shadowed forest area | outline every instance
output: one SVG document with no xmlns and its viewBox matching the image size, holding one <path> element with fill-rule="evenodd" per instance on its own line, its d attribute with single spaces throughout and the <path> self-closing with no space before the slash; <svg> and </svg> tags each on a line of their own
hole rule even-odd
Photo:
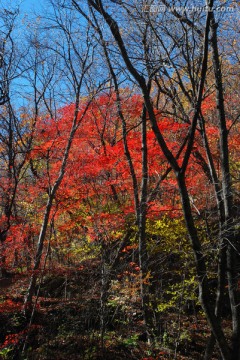
<svg viewBox="0 0 240 360">
<path fill-rule="evenodd" d="M 21 3 L 2 0 L 0 4 L 0 279 L 0 360 L 62 360 L 66 359 L 99 360 L 186 360 L 240 360 L 240 134 L 239 73 L 240 7 L 238 1 L 182 1 L 120 0 L 50 0 L 27 13 Z"/>
</svg>

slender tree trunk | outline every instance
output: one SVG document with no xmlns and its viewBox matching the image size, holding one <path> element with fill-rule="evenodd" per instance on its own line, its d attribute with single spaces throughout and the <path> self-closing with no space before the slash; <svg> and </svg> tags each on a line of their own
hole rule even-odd
<svg viewBox="0 0 240 360">
<path fill-rule="evenodd" d="M 149 264 L 147 247 L 146 228 L 147 203 L 148 187 L 148 157 L 147 134 L 146 109 L 144 105 L 142 116 L 142 132 L 141 130 L 142 138 L 142 178 L 141 189 L 140 204 L 138 221 L 139 235 L 139 261 L 141 280 L 141 291 L 142 305 L 145 325 L 147 333 L 148 339 L 150 342 L 153 337 L 153 313 L 151 307 L 150 301 L 149 286 Z"/>
<path fill-rule="evenodd" d="M 195 259 L 195 264 L 198 278 L 199 288 L 199 298 L 203 308 L 209 324 L 216 340 L 218 344 L 223 360 L 231 360 L 231 350 L 230 350 L 223 332 L 220 321 L 214 312 L 214 307 L 211 306 L 209 302 L 209 287 L 205 262 L 204 255 L 201 248 L 201 244 L 199 239 L 192 214 L 190 201 L 184 177 L 184 174 L 180 173 L 177 176 L 179 190 L 181 197 L 183 211 L 188 232 L 191 241 Z"/>
<path fill-rule="evenodd" d="M 52 196 L 50 195 L 47 203 L 45 212 L 41 229 L 39 236 L 35 258 L 33 270 L 33 272 L 31 276 L 30 282 L 25 300 L 24 309 L 25 313 L 27 314 L 29 310 L 31 310 L 32 303 L 32 299 L 35 291 L 37 278 L 37 271 L 39 268 L 42 256 L 43 250 L 44 242 L 46 235 L 49 219 L 53 201 L 54 195 Z"/>
<path fill-rule="evenodd" d="M 222 178 L 222 193 L 225 215 L 223 231 L 223 236 L 226 240 L 227 244 L 227 266 L 228 288 L 231 309 L 232 317 L 232 355 L 231 360 L 240 360 L 240 315 L 239 298 L 237 290 L 237 281 L 238 279 L 236 265 L 238 256 L 237 251 L 238 245 L 236 241 L 234 230 L 233 198 L 229 159 L 228 132 L 226 123 L 223 86 L 222 81 L 222 74 L 219 54 L 218 49 L 217 26 L 213 13 L 211 13 L 211 36 L 212 58 L 214 70 L 216 91 L 216 97 L 219 125 L 220 139 L 219 143 L 220 149 L 220 159 Z"/>
<path fill-rule="evenodd" d="M 223 235 L 224 220 L 225 218 L 224 207 L 220 182 L 215 168 L 214 163 L 208 141 L 205 126 L 205 122 L 202 114 L 200 117 L 201 133 L 206 154 L 208 163 L 208 167 L 210 175 L 210 179 L 214 187 L 215 197 L 218 211 L 219 231 L 219 240 L 218 244 L 219 250 L 218 263 L 217 280 L 217 288 L 215 304 L 215 314 L 217 318 L 221 321 L 222 310 L 223 300 L 225 290 L 226 280 L 226 273 L 227 269 L 226 264 L 226 253 L 227 245 Z M 204 360 L 210 360 L 213 352 L 216 340 L 212 332 L 208 341 L 204 357 Z"/>
<path fill-rule="evenodd" d="M 24 310 L 26 314 L 32 305 L 32 298 L 35 290 L 37 278 L 37 270 L 39 269 L 42 257 L 44 244 L 47 230 L 49 221 L 50 214 L 55 196 L 64 176 L 70 151 L 74 137 L 76 131 L 90 104 L 90 100 L 88 103 L 82 115 L 80 120 L 78 120 L 79 108 L 79 101 L 80 85 L 78 88 L 75 105 L 75 110 L 71 128 L 62 160 L 61 166 L 56 180 L 53 186 L 49 188 L 49 195 L 44 214 L 41 230 L 39 236 L 33 270 L 27 294 L 25 298 L 24 306 Z"/>
</svg>

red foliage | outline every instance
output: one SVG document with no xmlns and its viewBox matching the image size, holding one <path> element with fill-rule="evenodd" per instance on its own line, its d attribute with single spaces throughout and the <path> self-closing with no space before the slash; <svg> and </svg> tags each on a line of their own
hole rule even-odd
<svg viewBox="0 0 240 360">
<path fill-rule="evenodd" d="M 54 216 L 55 234 L 60 235 L 65 246 L 75 238 L 82 238 L 92 241 L 103 239 L 108 241 L 119 237 L 124 228 L 135 221 L 135 211 L 133 183 L 128 162 L 124 152 L 121 123 L 117 109 L 115 94 L 101 94 L 90 106 L 83 122 L 79 124 L 70 153 L 65 176 L 55 199 L 51 215 Z M 31 239 L 35 239 L 40 230 L 41 220 L 45 208 L 49 190 L 57 177 L 60 168 L 65 147 L 69 134 L 75 107 L 71 104 L 59 110 L 57 118 L 52 119 L 48 117 L 40 119 L 37 124 L 36 137 L 33 148 L 28 158 L 32 163 L 32 169 L 22 182 L 17 200 L 22 203 L 25 210 L 18 219 L 12 219 L 12 226 L 8 234 L 5 251 L 10 262 L 14 261 L 14 252 L 20 256 L 25 256 L 26 252 L 30 255 Z M 140 128 L 142 107 L 142 99 L 140 95 L 122 95 L 122 108 L 127 124 L 127 142 L 136 175 L 138 185 L 140 190 L 142 178 L 141 130 Z M 148 218 L 157 219 L 167 212 L 168 216 L 175 217 L 182 216 L 180 201 L 177 190 L 177 185 L 174 174 L 170 173 L 167 178 L 163 181 L 156 195 L 148 204 Z M 193 201 L 193 207 L 199 211 L 207 206 L 211 206 L 212 188 L 200 164 L 192 153 L 185 178 Z M 147 136 L 149 184 L 148 188 L 149 194 L 154 189 L 159 179 L 169 166 L 160 149 L 152 130 L 148 127 Z M 156 111 L 159 128 L 163 134 L 170 150 L 176 155 L 189 129 L 189 124 L 177 122 L 172 118 L 161 117 Z M 218 169 L 218 129 L 214 119 L 214 113 L 216 106 L 213 96 L 209 96 L 202 104 L 202 113 L 207 120 L 206 125 L 207 135 L 215 163 Z M 238 155 L 240 142 L 238 132 L 232 128 L 229 139 L 231 153 L 236 159 Z M 207 161 L 200 133 L 197 132 L 194 147 L 194 151 L 198 150 L 203 158 Z M 80 118 L 85 106 L 84 100 L 78 113 Z M 8 221 L 2 215 L 0 223 Z M 227 127 L 231 128 L 232 124 L 229 120 Z M 181 155 L 177 162 L 182 163 Z M 4 178 L 1 186 L 4 186 Z"/>
<path fill-rule="evenodd" d="M 0 312 L 5 313 L 10 313 L 15 311 L 23 309 L 22 308 L 22 304 L 21 302 L 17 302 L 10 300 L 12 299 L 8 299 L 0 303 Z"/>
</svg>

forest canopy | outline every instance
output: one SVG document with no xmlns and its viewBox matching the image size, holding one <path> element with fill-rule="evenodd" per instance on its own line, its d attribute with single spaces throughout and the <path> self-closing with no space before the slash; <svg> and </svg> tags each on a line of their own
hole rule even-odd
<svg viewBox="0 0 240 360">
<path fill-rule="evenodd" d="M 240 147 L 239 64 L 240 9 L 238 1 L 186 1 L 184 6 L 178 1 L 50 0 L 34 12 L 24 13 L 22 5 L 0 2 L 0 177 L 0 319 L 3 324 L 0 336 L 0 358 L 7 359 L 76 359 L 206 359 L 240 360 L 240 222 Z"/>
</svg>

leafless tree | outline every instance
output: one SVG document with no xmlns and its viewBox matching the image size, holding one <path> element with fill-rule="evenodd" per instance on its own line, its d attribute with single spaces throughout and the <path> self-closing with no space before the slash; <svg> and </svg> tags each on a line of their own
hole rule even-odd
<svg viewBox="0 0 240 360">
<path fill-rule="evenodd" d="M 118 63 L 120 69 L 129 74 L 129 79 L 141 90 L 149 120 L 159 145 L 176 177 L 185 220 L 195 259 L 195 265 L 199 287 L 199 297 L 213 335 L 216 340 L 223 359 L 239 359 L 239 347 L 236 342 L 239 337 L 239 321 L 237 289 L 236 251 L 237 247 L 236 238 L 233 232 L 234 215 L 231 211 L 232 207 L 232 189 L 229 165 L 228 142 L 228 134 L 226 123 L 220 59 L 218 51 L 217 32 L 217 26 L 214 16 L 213 6 L 220 5 L 216 2 L 210 1 L 206 3 L 201 3 L 196 11 L 188 12 L 177 8 L 178 2 L 170 3 L 162 1 L 166 11 L 155 11 L 152 2 L 141 2 L 137 4 L 133 1 L 127 3 L 123 1 L 106 3 L 100 0 L 90 0 L 81 5 L 78 1 L 70 1 L 80 13 L 86 11 L 88 5 L 89 16 L 94 15 L 92 20 L 95 27 L 94 16 L 101 23 L 104 40 L 107 44 L 108 55 L 114 64 Z M 216 199 L 219 209 L 219 221 L 222 229 L 219 242 L 220 249 L 219 258 L 219 271 L 225 275 L 227 270 L 228 278 L 229 296 L 233 321 L 233 334 L 232 347 L 230 348 L 226 339 L 218 311 L 209 301 L 209 290 L 208 269 L 192 209 L 190 192 L 186 184 L 185 178 L 189 160 L 192 154 L 202 161 L 202 165 L 211 181 L 215 186 Z M 201 111 L 201 105 L 204 98 L 211 90 L 206 88 L 210 74 L 214 74 L 215 86 L 212 90 L 216 94 L 219 124 L 222 184 L 216 178 L 216 174 L 211 158 L 204 129 Z M 178 121 L 182 121 L 189 125 L 188 135 L 182 149 L 183 162 L 179 163 L 178 159 L 170 150 L 163 135 L 158 127 L 153 105 L 156 98 L 157 104 L 164 113 L 170 114 Z M 198 131 L 202 133 L 208 154 L 208 163 L 204 162 L 199 153 L 194 153 L 194 141 Z M 217 293 L 221 292 L 222 282 L 220 275 Z M 220 263 L 224 262 L 225 252 L 227 268 L 222 268 Z M 158 96 L 154 98 L 153 88 L 155 89 Z M 186 3 L 190 7 L 199 5 Z M 207 5 L 206 11 L 199 10 Z M 212 63 L 208 60 L 211 53 Z M 170 8 L 174 4 L 174 9 Z"/>
<path fill-rule="evenodd" d="M 57 76 L 59 81 L 48 83 L 44 87 L 44 92 L 39 91 L 39 82 L 35 83 L 35 104 L 38 106 L 36 101 L 41 93 L 46 110 L 53 119 L 57 119 L 59 115 L 56 110 L 59 106 L 70 102 L 74 104 L 71 128 L 67 137 L 59 171 L 54 180 L 49 175 L 49 180 L 47 192 L 48 197 L 43 216 L 40 233 L 38 239 L 31 280 L 25 300 L 25 310 L 27 314 L 32 305 L 32 300 L 35 290 L 37 278 L 37 272 L 41 265 L 46 236 L 50 219 L 50 215 L 57 192 L 65 174 L 68 161 L 69 155 L 76 131 L 80 126 L 84 126 L 84 118 L 91 102 L 94 97 L 102 87 L 101 80 L 97 85 L 94 79 L 94 56 L 95 43 L 92 39 L 89 25 L 86 23 L 79 28 L 78 18 L 71 9 L 62 10 L 60 3 L 51 2 L 52 15 L 45 18 L 42 28 L 48 34 L 46 42 L 37 41 L 38 48 L 51 53 L 52 57 L 47 56 L 46 61 L 47 67 L 52 67 L 53 80 Z M 43 80 L 42 72 L 39 74 L 40 85 Z M 49 169 L 49 157 L 46 161 L 46 169 Z M 83 97 L 87 97 L 88 101 L 83 101 Z M 55 61 L 49 64 L 51 58 Z M 51 96 L 47 96 L 50 90 Z M 56 106 L 56 98 L 59 100 Z"/>
</svg>

